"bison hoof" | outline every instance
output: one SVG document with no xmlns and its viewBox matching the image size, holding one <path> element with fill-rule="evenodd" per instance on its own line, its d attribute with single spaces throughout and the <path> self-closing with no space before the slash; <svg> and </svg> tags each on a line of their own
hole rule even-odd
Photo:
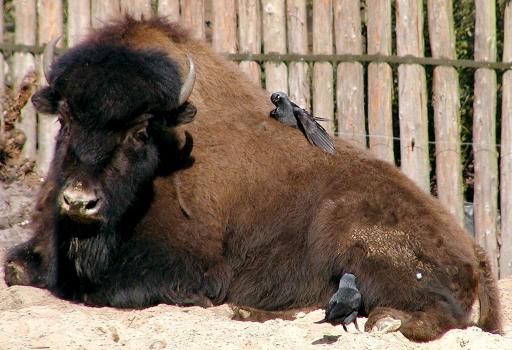
<svg viewBox="0 0 512 350">
<path fill-rule="evenodd" d="M 381 334 L 394 332 L 398 330 L 401 326 L 402 323 L 401 320 L 392 318 L 392 317 L 387 316 L 378 320 L 373 327 L 371 331 L 372 333 L 376 333 Z"/>
<path fill-rule="evenodd" d="M 251 312 L 242 308 L 238 306 L 234 306 L 236 307 L 232 307 L 233 314 L 232 319 L 237 320 L 247 320 L 250 316 L 251 318 Z"/>
<path fill-rule="evenodd" d="M 23 285 L 27 284 L 26 277 L 26 272 L 24 266 L 20 265 L 13 261 L 11 261 L 6 264 L 5 271 L 5 280 L 8 286 L 17 285 Z"/>
</svg>

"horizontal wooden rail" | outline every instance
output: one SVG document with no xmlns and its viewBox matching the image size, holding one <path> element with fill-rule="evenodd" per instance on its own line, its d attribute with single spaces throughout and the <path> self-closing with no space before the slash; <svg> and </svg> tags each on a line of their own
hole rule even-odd
<svg viewBox="0 0 512 350">
<path fill-rule="evenodd" d="M 307 62 L 330 62 L 334 63 L 345 62 L 377 62 L 395 64 L 416 64 L 430 66 L 447 66 L 459 68 L 467 68 L 472 69 L 485 68 L 497 70 L 505 70 L 512 69 L 512 63 L 463 60 L 439 59 L 428 57 L 402 56 L 371 55 L 363 54 L 358 55 L 348 54 L 282 54 L 269 53 L 265 54 L 226 54 L 225 56 L 230 59 L 236 61 L 257 61 L 266 62 L 271 61 L 294 62 L 300 61 Z"/>
<path fill-rule="evenodd" d="M 351 54 L 280 54 L 276 53 L 256 54 L 223 54 L 229 59 L 235 61 L 281 62 L 329 62 L 333 63 L 346 62 L 377 62 L 393 64 L 417 64 L 427 66 L 446 66 L 467 69 L 474 69 L 485 68 L 497 70 L 507 70 L 512 69 L 512 63 L 500 62 L 477 61 L 460 59 L 446 59 L 426 57 L 382 55 L 375 55 L 361 54 L 357 55 Z M 5 54 L 20 53 L 27 53 L 40 54 L 44 51 L 44 46 L 5 43 L 0 43 L 0 52 Z M 57 48 L 56 53 L 64 53 L 66 49 Z"/>
</svg>

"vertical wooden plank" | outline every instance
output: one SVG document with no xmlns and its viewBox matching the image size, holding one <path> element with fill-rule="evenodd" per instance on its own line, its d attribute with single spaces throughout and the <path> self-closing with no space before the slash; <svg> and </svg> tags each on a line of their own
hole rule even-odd
<svg viewBox="0 0 512 350">
<path fill-rule="evenodd" d="M 362 147 L 366 147 L 366 135 L 364 101 L 364 75 L 362 63 L 357 62 L 352 63 L 340 63 L 337 67 L 337 81 L 336 90 L 337 112 L 338 132 L 341 137 L 354 143 Z M 335 0 L 334 5 L 334 17 L 336 54 L 362 54 L 361 18 L 360 11 L 361 4 L 359 0 Z"/>
<path fill-rule="evenodd" d="M 220 53 L 236 53 L 237 44 L 236 41 L 236 15 L 235 0 L 218 0 L 212 2 L 213 22 L 213 30 L 212 45 L 215 50 Z"/>
<path fill-rule="evenodd" d="M 501 127 L 501 146 L 500 183 L 501 213 L 501 235 L 502 243 L 500 251 L 500 278 L 508 278 L 512 277 L 512 70 L 509 70 L 504 73 L 502 80 L 502 104 Z M 512 2 L 508 2 L 505 9 L 504 26 L 504 38 L 503 61 L 510 63 L 512 62 Z"/>
<path fill-rule="evenodd" d="M 63 34 L 63 13 L 62 0 L 38 0 L 37 4 L 38 24 L 38 30 L 39 44 L 44 45 L 54 38 Z M 55 145 L 55 139 L 59 130 L 59 125 L 55 116 L 40 114 L 37 126 L 38 138 L 38 148 L 37 161 L 38 171 L 42 174 L 46 174 L 52 159 Z M 46 80 L 42 71 L 42 57 L 38 56 L 39 70 L 39 85 L 47 85 Z"/>
<path fill-rule="evenodd" d="M 307 14 L 306 0 L 287 0 L 287 13 L 286 11 L 287 21 L 288 52 L 292 54 L 308 54 L 308 37 Z M 290 99 L 300 106 L 307 110 L 311 110 L 310 91 L 309 86 L 310 74 L 308 64 L 303 62 L 289 62 L 289 93 Z"/>
<path fill-rule="evenodd" d="M 319 62 L 313 64 L 313 76 L 312 80 L 313 96 L 313 114 L 318 117 L 329 119 L 329 122 L 321 122 L 325 129 L 332 135 L 334 131 L 333 74 L 333 68 L 331 63 L 327 62 Z M 333 54 L 333 9 L 331 0 L 319 0 L 313 2 L 313 54 Z"/>
<path fill-rule="evenodd" d="M 179 0 L 159 0 L 157 9 L 158 15 L 167 17 L 169 21 L 174 22 L 175 22 L 179 21 L 180 17 L 180 11 Z"/>
<path fill-rule="evenodd" d="M 90 0 L 68 0 L 68 21 L 67 25 L 68 39 L 68 47 L 72 47 L 82 40 L 87 34 L 89 30 L 91 23 L 91 5 Z"/>
<path fill-rule="evenodd" d="M 426 192 L 430 193 L 430 183 L 429 176 L 430 170 L 428 144 L 428 128 L 426 79 L 425 70 L 421 65 L 413 64 L 403 64 L 398 66 L 398 90 L 401 157 L 401 170 Z M 396 26 L 397 52 L 399 56 L 411 55 L 418 57 L 424 57 L 423 24 L 423 0 L 396 0 Z"/>
<path fill-rule="evenodd" d="M 197 39 L 206 40 L 205 23 L 205 5 L 204 0 L 181 0 L 181 17 L 183 21 L 190 29 L 193 36 Z"/>
<path fill-rule="evenodd" d="M 135 18 L 139 19 L 143 17 L 146 18 L 150 18 L 152 14 L 151 0 L 120 0 L 120 4 L 121 14 L 129 14 Z"/>
<path fill-rule="evenodd" d="M 496 136 L 496 122 L 497 84 L 495 71 L 488 69 L 478 69 L 475 73 L 473 131 L 473 144 L 475 171 L 474 204 L 475 238 L 479 244 L 487 250 L 494 274 L 498 276 L 498 246 L 496 234 L 497 201 L 498 187 Z M 476 17 L 475 34 L 475 60 L 496 61 L 496 13 L 495 0 L 475 0 Z"/>
<path fill-rule="evenodd" d="M 433 74 L 433 98 L 436 151 L 436 175 L 439 200 L 455 217 L 460 226 L 464 226 L 463 200 L 462 168 L 460 142 L 460 102 L 458 73 L 454 67 L 435 67 Z M 429 33 L 432 56 L 436 58 L 456 59 L 454 26 L 453 19 L 453 5 L 452 0 L 427 0 L 428 10 Z"/>
<path fill-rule="evenodd" d="M 262 0 L 263 22 L 263 44 L 265 53 L 286 53 L 286 28 L 285 5 L 285 0 Z M 287 65 L 281 62 L 264 62 L 266 84 L 265 85 L 266 90 L 270 92 L 282 91 L 288 94 L 288 88 Z"/>
<path fill-rule="evenodd" d="M 19 44 L 36 45 L 36 4 L 35 0 L 15 0 L 15 43 Z M 17 126 L 26 135 L 26 141 L 22 152 L 23 156 L 36 160 L 36 132 L 37 128 L 36 113 L 33 104 L 29 103 L 22 109 L 20 119 Z M 16 53 L 14 56 L 14 73 L 16 86 L 19 86 L 26 74 L 36 70 L 34 55 L 27 53 Z"/>
<path fill-rule="evenodd" d="M 239 24 L 238 28 L 239 42 L 239 53 L 258 54 L 261 52 L 261 19 L 260 0 L 238 0 L 238 16 Z M 244 61 L 239 64 L 240 69 L 248 75 L 252 81 L 261 86 L 261 70 L 258 62 Z"/>
<path fill-rule="evenodd" d="M 2 147 L 5 141 L 5 131 L 4 114 L 4 110 L 3 106 L 5 98 L 5 75 L 4 77 L 5 65 L 4 56 L 2 52 L 0 52 L 0 147 Z M 0 0 L 0 42 L 4 42 L 4 1 Z M 1 195 L 1 189 L 0 192 Z"/>
<path fill-rule="evenodd" d="M 390 163 L 394 163 L 392 109 L 393 80 L 391 66 L 386 63 L 370 63 L 368 67 L 368 132 L 370 136 L 369 143 L 371 151 L 380 159 L 384 160 Z M 368 7 L 367 35 L 368 39 L 367 50 L 369 54 L 391 55 L 392 41 L 391 22 L 391 0 L 373 0 L 367 3 Z"/>
<path fill-rule="evenodd" d="M 110 21 L 119 17 L 121 13 L 120 8 L 119 0 L 91 0 L 91 22 L 93 28 L 98 28 L 102 26 Z"/>
</svg>

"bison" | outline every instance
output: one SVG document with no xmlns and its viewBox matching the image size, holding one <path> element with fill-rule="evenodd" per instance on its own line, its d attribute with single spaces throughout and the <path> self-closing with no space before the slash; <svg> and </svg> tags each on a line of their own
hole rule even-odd
<svg viewBox="0 0 512 350">
<path fill-rule="evenodd" d="M 342 140 L 337 140 L 335 156 L 309 145 L 300 132 L 269 118 L 270 104 L 267 93 L 244 78 L 236 66 L 213 52 L 206 44 L 192 39 L 182 27 L 159 18 L 137 20 L 127 17 L 95 31 L 80 44 L 61 56 L 48 70 L 48 85 L 31 98 L 38 112 L 59 114 L 61 125 L 50 170 L 39 192 L 33 218 L 34 237 L 11 250 L 5 259 L 6 283 L 45 287 L 58 296 L 91 305 L 139 309 L 159 303 L 207 306 L 224 302 L 271 312 L 325 305 L 336 290 L 341 276 L 348 271 L 356 275 L 364 306 L 360 313 L 368 316 L 365 330 L 386 329 L 389 320 L 402 322 L 399 329 L 407 338 L 419 341 L 433 340 L 452 328 L 462 328 L 474 324 L 489 332 L 501 333 L 499 298 L 485 253 L 436 200 L 418 188 L 395 167 Z"/>
</svg>

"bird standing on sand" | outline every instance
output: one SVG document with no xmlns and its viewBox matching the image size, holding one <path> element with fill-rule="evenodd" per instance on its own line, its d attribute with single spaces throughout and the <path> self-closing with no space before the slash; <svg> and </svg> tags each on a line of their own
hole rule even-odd
<svg viewBox="0 0 512 350">
<path fill-rule="evenodd" d="M 346 325 L 352 323 L 353 323 L 358 331 L 357 318 L 359 308 L 361 307 L 362 301 L 361 295 L 356 286 L 356 278 L 353 274 L 345 273 L 340 280 L 338 290 L 331 298 L 325 310 L 325 318 L 322 322 L 328 322 L 334 324 L 341 323 L 345 331 L 347 331 Z"/>
<path fill-rule="evenodd" d="M 298 106 L 289 100 L 288 96 L 283 92 L 276 92 L 271 95 L 271 102 L 277 107 L 269 114 L 275 119 L 289 126 L 300 129 L 304 134 L 310 143 L 321 148 L 328 153 L 333 154 L 335 153 L 335 147 L 330 137 L 326 131 L 317 121 L 326 121 L 326 119 L 314 117 Z"/>
</svg>

